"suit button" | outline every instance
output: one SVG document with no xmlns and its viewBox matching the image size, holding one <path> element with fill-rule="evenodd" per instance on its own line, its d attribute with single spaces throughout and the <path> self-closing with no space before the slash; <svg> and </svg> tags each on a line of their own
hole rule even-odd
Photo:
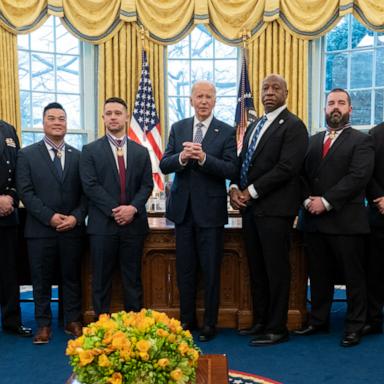
<svg viewBox="0 0 384 384">
<path fill-rule="evenodd" d="M 8 160 L 5 162 L 8 164 L 10 164 L 10 161 Z"/>
<path fill-rule="evenodd" d="M 9 169 L 9 173 L 12 173 L 12 171 L 13 170 Z"/>
<path fill-rule="evenodd" d="M 13 179 L 9 178 L 8 177 L 8 181 L 11 181 Z"/>
</svg>

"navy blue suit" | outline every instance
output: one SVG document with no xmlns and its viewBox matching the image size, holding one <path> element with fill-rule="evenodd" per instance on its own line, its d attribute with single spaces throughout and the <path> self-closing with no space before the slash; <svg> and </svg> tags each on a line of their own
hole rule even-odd
<svg viewBox="0 0 384 384">
<path fill-rule="evenodd" d="M 174 222 L 176 226 L 176 261 L 178 286 L 180 293 L 180 314 L 182 322 L 195 323 L 196 272 L 199 261 L 204 274 L 205 306 L 204 325 L 214 326 L 217 321 L 219 298 L 220 266 L 222 257 L 223 239 L 223 226 L 228 222 L 227 203 L 227 196 L 225 180 L 233 178 L 237 171 L 236 162 L 236 153 L 235 130 L 225 123 L 213 118 L 202 142 L 202 148 L 206 155 L 206 159 L 203 165 L 199 165 L 196 160 L 189 160 L 186 166 L 182 166 L 179 161 L 179 156 L 183 148 L 183 142 L 192 141 L 193 133 L 193 117 L 177 122 L 172 126 L 167 147 L 160 163 L 160 168 L 164 174 L 175 173 L 174 179 L 167 204 L 166 217 Z"/>
<path fill-rule="evenodd" d="M 15 173 L 17 152 L 19 149 L 19 141 L 15 129 L 10 125 L 0 120 L 0 195 L 8 195 L 12 197 L 14 202 L 14 209 L 11 214 L 4 216 L 0 216 L 0 243 L 1 247 L 0 270 L 0 297 L 2 325 L 5 327 L 18 327 L 21 323 L 19 300 L 19 288 L 17 274 L 17 232 L 18 218 L 17 213 L 18 199 L 15 187 Z"/>
<path fill-rule="evenodd" d="M 137 210 L 133 221 L 129 225 L 120 226 L 116 223 L 112 215 L 112 210 L 120 205 L 120 181 L 116 162 L 108 138 L 105 136 L 83 147 L 80 168 L 82 182 L 85 193 L 89 200 L 89 215 L 87 231 L 91 240 L 91 251 L 93 280 L 93 302 L 95 314 L 108 313 L 110 309 L 111 290 L 113 271 L 118 260 L 121 268 L 124 296 L 124 302 L 125 310 L 140 311 L 142 304 L 141 259 L 145 236 L 148 231 L 148 223 L 145 205 L 153 189 L 152 172 L 149 154 L 147 149 L 131 140 L 127 140 L 126 177 L 126 205 L 133 205 Z"/>
<path fill-rule="evenodd" d="M 20 150 L 18 154 L 17 167 L 17 191 L 27 211 L 26 223 L 24 232 L 27 239 L 30 264 L 34 292 L 35 310 L 35 316 L 39 327 L 50 326 L 51 322 L 50 302 L 52 281 L 57 257 L 60 259 L 60 263 L 64 318 L 67 323 L 81 320 L 81 260 L 83 251 L 84 233 L 84 221 L 87 211 L 86 200 L 82 191 L 79 173 L 79 165 L 80 151 L 65 143 L 65 162 L 62 179 L 54 165 L 44 141 L 43 140 Z M 65 232 L 59 232 L 50 225 L 50 220 L 55 213 L 74 216 L 78 222 L 74 228 Z"/>
</svg>

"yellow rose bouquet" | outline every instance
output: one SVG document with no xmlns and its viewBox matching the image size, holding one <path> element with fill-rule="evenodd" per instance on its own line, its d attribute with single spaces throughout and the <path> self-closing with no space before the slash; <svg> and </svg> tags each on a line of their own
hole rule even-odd
<svg viewBox="0 0 384 384">
<path fill-rule="evenodd" d="M 70 358 L 70 363 L 76 375 L 77 380 L 82 384 L 174 384 L 195 383 L 197 363 L 199 356 L 199 350 L 194 343 L 191 333 L 183 330 L 178 320 L 170 319 L 166 314 L 143 308 L 140 312 L 121 312 L 110 315 L 101 315 L 98 321 L 90 324 L 83 329 L 83 335 L 77 339 L 69 340 L 66 353 Z"/>
</svg>

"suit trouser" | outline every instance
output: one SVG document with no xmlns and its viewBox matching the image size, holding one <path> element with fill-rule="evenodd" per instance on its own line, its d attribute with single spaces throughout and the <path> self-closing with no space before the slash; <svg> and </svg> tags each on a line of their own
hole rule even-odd
<svg viewBox="0 0 384 384">
<path fill-rule="evenodd" d="M 371 233 L 368 240 L 368 248 L 366 264 L 367 288 L 368 305 L 367 318 L 367 323 L 374 324 L 383 324 L 384 290 L 384 228 L 371 227 Z"/>
<path fill-rule="evenodd" d="M 21 318 L 19 300 L 19 289 L 17 271 L 17 244 L 18 240 L 17 231 L 17 226 L 0 226 L 0 242 L 1 246 L 0 259 L 0 295 L 1 311 L 2 325 L 8 327 L 20 326 L 21 322 Z"/>
<path fill-rule="evenodd" d="M 121 272 L 124 296 L 124 307 L 126 311 L 139 311 L 142 307 L 142 301 L 143 291 L 141 277 L 141 264 L 145 235 L 129 235 L 122 233 L 111 235 L 90 235 L 92 267 L 93 305 L 96 316 L 101 314 L 110 312 L 111 295 L 113 275 L 117 264 L 119 263 Z"/>
<path fill-rule="evenodd" d="M 364 239 L 363 235 L 334 235 L 318 233 L 305 233 L 305 242 L 308 259 L 308 268 L 311 287 L 311 309 L 310 324 L 317 326 L 328 325 L 330 312 L 333 298 L 335 279 L 335 268 L 337 264 L 341 267 L 345 279 L 347 299 L 347 311 L 345 325 L 345 332 L 356 332 L 361 330 L 364 325 L 366 318 L 366 308 L 367 310 L 365 276 L 362 262 L 364 255 Z"/>
<path fill-rule="evenodd" d="M 281 333 L 287 331 L 287 322 L 290 284 L 290 265 L 289 256 L 290 238 L 293 222 L 293 217 L 271 217 L 254 215 L 251 209 L 247 209 L 243 214 L 243 231 L 244 235 L 249 267 L 253 309 L 254 324 L 260 323 L 265 325 L 267 332 L 276 333 Z"/>
<path fill-rule="evenodd" d="M 59 258 L 61 275 L 60 280 L 62 291 L 64 321 L 67 323 L 75 321 L 81 321 L 81 269 L 84 241 L 83 237 L 71 237 L 60 234 L 55 237 L 43 238 L 28 238 L 27 240 L 34 299 L 35 307 L 35 318 L 39 327 L 51 325 L 51 320 L 52 316 L 50 304 L 51 298 L 51 288 L 55 274 L 55 268 L 57 264 L 57 258 Z"/>
<path fill-rule="evenodd" d="M 203 274 L 204 284 L 204 325 L 215 326 L 217 322 L 218 314 L 220 290 L 220 272 L 223 249 L 223 235 L 224 231 L 223 227 L 211 227 L 207 228 L 198 226 L 194 221 L 193 216 L 189 210 L 190 215 L 187 212 L 184 222 L 175 226 L 176 238 L 176 259 L 177 279 L 180 298 L 180 316 L 181 322 L 185 322 L 192 323 L 196 322 L 196 293 L 197 275 L 199 264 Z"/>
</svg>

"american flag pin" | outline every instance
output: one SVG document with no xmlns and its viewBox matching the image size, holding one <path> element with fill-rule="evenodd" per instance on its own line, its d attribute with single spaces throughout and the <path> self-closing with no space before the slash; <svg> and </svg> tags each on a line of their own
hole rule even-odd
<svg viewBox="0 0 384 384">
<path fill-rule="evenodd" d="M 214 129 L 215 132 L 219 132 L 219 129 Z"/>
<path fill-rule="evenodd" d="M 284 122 L 284 120 L 282 118 L 280 121 L 279 119 L 279 124 L 283 124 Z"/>
<path fill-rule="evenodd" d="M 72 152 L 72 149 L 68 149 L 68 152 Z"/>
</svg>

